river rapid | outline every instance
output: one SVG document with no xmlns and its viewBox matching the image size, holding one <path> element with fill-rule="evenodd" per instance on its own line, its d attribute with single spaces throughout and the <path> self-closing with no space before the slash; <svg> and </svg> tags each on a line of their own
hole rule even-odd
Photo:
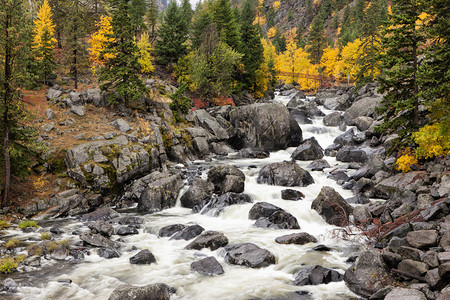
<svg viewBox="0 0 450 300">
<path fill-rule="evenodd" d="M 311 161 L 296 161 L 300 166 L 310 172 L 315 183 L 306 187 L 297 187 L 291 188 L 303 192 L 305 199 L 298 201 L 281 200 L 281 191 L 287 187 L 258 184 L 256 180 L 260 169 L 270 163 L 288 160 L 295 148 L 270 153 L 270 157 L 265 159 L 238 159 L 232 154 L 225 160 L 200 161 L 194 162 L 190 168 L 201 168 L 201 175 L 205 180 L 207 170 L 218 163 L 236 165 L 246 174 L 245 193 L 253 197 L 254 203 L 229 206 L 217 216 L 199 214 L 181 206 L 179 199 L 175 207 L 152 214 L 139 214 L 133 209 L 124 211 L 118 210 L 122 215 L 138 215 L 146 220 L 139 230 L 139 234 L 122 237 L 125 242 L 119 258 L 105 259 L 98 256 L 94 249 L 81 263 L 43 261 L 41 270 L 16 275 L 12 277 L 23 282 L 30 281 L 32 286 L 19 288 L 18 293 L 10 299 L 107 299 L 113 290 L 124 283 L 140 286 L 158 282 L 165 283 L 177 290 L 171 299 L 292 299 L 292 293 L 296 291 L 308 291 L 312 299 L 356 299 L 355 295 L 346 287 L 344 281 L 312 286 L 295 286 L 292 282 L 295 273 L 305 266 L 318 265 L 329 268 L 333 268 L 342 273 L 350 266 L 344 261 L 362 246 L 357 240 L 346 240 L 336 237 L 336 227 L 327 224 L 317 212 L 311 209 L 311 204 L 323 186 L 331 186 L 345 198 L 354 196 L 351 191 L 342 189 L 334 180 L 327 178 L 329 172 L 337 168 L 347 168 L 344 164 L 336 161 L 334 157 L 324 156 L 332 167 L 321 171 L 311 171 L 307 166 Z M 208 230 L 221 231 L 229 240 L 229 245 L 248 241 L 274 253 L 277 263 L 264 268 L 256 269 L 227 264 L 224 260 L 224 250 L 183 250 L 192 241 L 172 240 L 166 237 L 158 237 L 158 232 L 161 227 L 177 223 L 186 224 L 198 224 Z M 284 230 L 256 228 L 253 220 L 248 220 L 248 213 L 253 204 L 262 200 L 280 207 L 297 218 L 301 230 Z M 311 124 L 302 124 L 303 138 L 315 137 L 324 149 L 332 143 L 335 137 L 343 133 L 336 127 L 324 127 L 321 117 L 316 117 Z M 207 256 L 214 256 L 224 268 L 224 275 L 209 277 L 190 270 L 191 262 Z M 310 243 L 303 245 L 287 245 L 275 243 L 275 237 L 298 232 L 306 232 L 318 238 L 318 243 Z M 78 236 L 70 234 L 76 230 L 87 230 L 86 226 L 73 218 L 55 221 L 64 232 L 65 237 L 75 242 L 79 241 Z M 131 265 L 128 259 L 142 249 L 148 249 L 154 254 L 157 262 L 149 265 Z M 331 247 L 332 251 L 312 251 L 319 243 Z M 286 104 L 290 98 L 277 95 L 273 101 Z M 333 112 L 320 107 L 325 114 Z M 70 278 L 73 283 L 63 283 Z M 188 188 L 184 187 L 180 195 Z M 53 226 L 50 221 L 46 226 Z"/>
</svg>

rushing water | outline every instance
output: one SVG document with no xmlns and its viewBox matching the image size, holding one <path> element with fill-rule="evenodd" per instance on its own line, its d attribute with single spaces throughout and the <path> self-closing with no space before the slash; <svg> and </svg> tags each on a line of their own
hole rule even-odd
<svg viewBox="0 0 450 300">
<path fill-rule="evenodd" d="M 160 282 L 168 284 L 177 290 L 171 299 L 257 299 L 280 298 L 292 292 L 300 290 L 309 291 L 314 299 L 347 299 L 356 297 L 346 287 L 343 281 L 324 285 L 298 287 L 292 284 L 293 274 L 306 265 L 320 265 L 330 268 L 336 268 L 342 274 L 348 265 L 345 261 L 358 246 L 357 242 L 338 239 L 332 234 L 335 227 L 327 224 L 315 211 L 310 209 L 313 200 L 324 185 L 333 187 L 345 198 L 353 196 L 351 192 L 343 189 L 332 180 L 327 178 L 327 171 L 341 167 L 333 157 L 324 157 L 332 167 L 321 172 L 317 171 L 311 172 L 315 183 L 306 187 L 294 187 L 305 195 L 305 199 L 298 201 L 281 200 L 281 190 L 286 188 L 256 183 L 256 179 L 260 168 L 266 164 L 288 160 L 295 147 L 271 153 L 268 159 L 236 159 L 232 157 L 219 163 L 233 164 L 240 168 L 246 175 L 245 192 L 253 197 L 254 202 L 266 201 L 282 208 L 296 217 L 302 230 L 282 230 L 253 228 L 254 221 L 248 219 L 248 212 L 253 204 L 234 205 L 227 208 L 217 217 L 191 213 L 191 209 L 181 208 L 179 201 L 175 207 L 154 214 L 140 215 L 146 220 L 138 235 L 122 237 L 126 242 L 120 258 L 106 259 L 99 257 L 94 249 L 81 264 L 60 263 L 49 266 L 43 265 L 43 270 L 22 274 L 20 279 L 31 281 L 34 286 L 20 288 L 17 296 L 21 299 L 107 299 L 113 290 L 121 284 L 126 283 L 140 286 Z M 224 263 L 223 250 L 211 251 L 207 249 L 196 251 L 182 249 L 191 241 L 158 238 L 157 234 L 161 227 L 178 223 L 192 223 L 199 224 L 207 230 L 222 231 L 232 244 L 244 242 L 251 242 L 272 252 L 276 258 L 276 264 L 260 269 L 253 269 Z M 341 133 L 336 127 L 325 127 L 322 122 L 322 118 L 316 118 L 311 125 L 301 125 L 304 138 L 315 137 L 324 149 Z M 303 245 L 282 245 L 275 242 L 275 237 L 300 231 L 308 233 L 318 238 L 319 242 L 334 249 L 329 252 L 311 251 L 318 244 L 310 243 Z M 208 277 L 190 270 L 190 264 L 201 256 L 214 256 L 223 266 L 225 274 L 218 276 Z M 127 251 L 134 246 L 139 250 L 149 249 L 155 256 L 158 263 L 149 265 L 131 265 L 128 258 L 136 254 L 138 250 Z M 68 219 L 60 226 L 73 241 L 78 241 L 77 236 L 69 234 L 76 229 L 86 230 L 87 227 L 73 219 Z M 277 96 L 274 100 L 286 104 L 288 97 Z M 219 162 L 213 160 L 212 162 L 196 162 L 198 164 L 210 166 Z M 297 161 L 301 167 L 307 169 L 308 162 Z M 72 284 L 58 282 L 66 279 L 72 279 Z M 325 113 L 331 113 L 321 107 Z M 206 172 L 201 175 L 206 179 Z"/>
</svg>

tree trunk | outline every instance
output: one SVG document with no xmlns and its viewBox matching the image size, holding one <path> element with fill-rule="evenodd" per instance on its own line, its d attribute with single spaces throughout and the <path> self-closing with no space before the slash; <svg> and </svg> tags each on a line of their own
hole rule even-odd
<svg viewBox="0 0 450 300">
<path fill-rule="evenodd" d="M 5 46 L 4 69 L 4 96 L 3 103 L 4 107 L 3 118 L 4 143 L 3 145 L 4 149 L 5 169 L 5 178 L 3 199 L 2 203 L 2 207 L 6 206 L 9 202 L 10 182 L 11 175 L 10 172 L 11 168 L 10 164 L 9 141 L 9 119 L 8 115 L 9 103 L 12 93 L 10 84 L 11 76 L 11 56 L 12 46 L 9 39 L 9 28 L 11 15 L 7 12 L 5 23 Z"/>
<path fill-rule="evenodd" d="M 416 78 L 417 72 L 417 66 L 418 62 L 417 53 L 417 43 L 413 43 L 413 69 L 414 73 L 413 74 L 414 94 L 414 111 L 413 109 L 414 117 L 414 124 L 417 128 L 419 124 L 418 105 L 418 93 L 417 76 Z"/>
</svg>

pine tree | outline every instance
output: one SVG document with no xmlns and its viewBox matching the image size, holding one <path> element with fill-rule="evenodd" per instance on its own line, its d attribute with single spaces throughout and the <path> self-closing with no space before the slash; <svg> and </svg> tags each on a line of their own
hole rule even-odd
<svg viewBox="0 0 450 300">
<path fill-rule="evenodd" d="M 231 47 L 235 50 L 240 49 L 240 44 L 241 44 L 239 28 L 235 15 L 232 10 L 230 0 L 214 0 L 212 9 L 213 21 L 215 23 L 217 31 L 221 40 Z"/>
<path fill-rule="evenodd" d="M 103 91 L 113 89 L 118 97 L 112 101 L 113 103 L 122 102 L 128 107 L 130 101 L 135 100 L 143 96 L 147 91 L 142 81 L 139 76 L 140 66 L 138 62 L 139 54 L 139 50 L 134 41 L 134 37 L 133 30 L 129 13 L 129 2 L 126 0 L 110 0 L 110 4 L 112 16 L 113 41 L 109 42 L 107 48 L 102 51 L 102 54 L 114 54 L 114 56 L 107 60 L 101 71 L 99 80 L 104 83 L 100 86 Z"/>
<path fill-rule="evenodd" d="M 146 13 L 147 9 L 147 4 L 145 0 L 131 0 L 129 6 L 129 14 L 131 21 L 131 26 L 136 37 L 142 31 L 147 29 L 147 28 L 144 22 L 144 18 L 143 18 Z"/>
<path fill-rule="evenodd" d="M 212 16 L 208 9 L 202 6 L 198 6 L 196 10 L 192 24 L 192 29 L 191 40 L 192 46 L 195 50 L 196 49 L 200 46 L 203 40 L 203 38 L 207 28 L 212 24 Z"/>
<path fill-rule="evenodd" d="M 253 25 L 254 13 L 250 2 L 246 0 L 243 5 L 241 16 L 241 52 L 243 55 L 242 61 L 244 65 L 245 71 L 243 75 L 243 82 L 245 87 L 253 92 L 255 90 L 256 72 L 260 67 L 264 59 L 263 54 L 264 50 L 262 45 L 259 25 Z"/>
<path fill-rule="evenodd" d="M 286 51 L 286 39 L 284 35 L 279 32 L 281 31 L 277 28 L 276 27 L 275 37 L 274 35 L 273 41 L 273 45 L 274 45 L 277 52 L 277 53 L 281 53 L 285 51 Z"/>
<path fill-rule="evenodd" d="M 188 34 L 190 29 L 193 13 L 193 11 L 189 0 L 182 0 L 181 7 L 180 7 L 183 20 L 185 21 L 185 24 L 186 34 Z"/>
<path fill-rule="evenodd" d="M 175 0 L 172 0 L 169 4 L 164 16 L 163 21 L 159 30 L 159 37 L 156 42 L 155 47 L 155 51 L 158 57 L 157 58 L 158 62 L 163 65 L 168 65 L 177 62 L 180 57 L 186 54 L 187 48 L 185 43 L 187 38 L 185 28 L 185 22 L 182 17 L 181 11 L 177 5 Z"/>
<path fill-rule="evenodd" d="M 150 35 L 152 39 L 153 38 L 155 37 L 155 28 L 158 20 L 159 10 L 157 5 L 156 0 L 150 0 L 148 1 L 147 20 L 150 31 Z"/>
<path fill-rule="evenodd" d="M 382 102 L 382 106 L 379 111 L 386 114 L 382 125 L 378 129 L 384 132 L 390 130 L 397 131 L 401 139 L 407 137 L 410 133 L 418 128 L 419 120 L 418 110 L 419 102 L 418 69 L 418 64 L 419 50 L 422 45 L 424 40 L 421 30 L 421 26 L 418 26 L 419 16 L 421 12 L 416 0 L 396 0 L 392 6 L 392 13 L 389 17 L 389 22 L 383 33 L 382 43 L 382 47 L 385 53 L 382 57 L 382 75 L 379 79 L 380 85 L 380 92 L 385 93 Z"/>
<path fill-rule="evenodd" d="M 311 26 L 310 31 L 308 36 L 307 51 L 310 55 L 310 58 L 313 64 L 319 64 L 323 53 L 323 50 L 327 45 L 326 39 L 323 26 L 324 26 L 323 21 L 319 14 L 314 20 Z"/>
<path fill-rule="evenodd" d="M 55 42 L 57 42 L 55 38 L 53 38 L 55 31 L 55 26 L 52 21 L 52 15 L 50 7 L 47 0 L 44 1 L 38 13 L 37 19 L 34 22 L 34 36 L 33 43 L 34 41 L 35 58 L 38 63 L 40 72 L 40 77 L 46 85 L 52 74 L 56 64 L 53 50 Z"/>
</svg>

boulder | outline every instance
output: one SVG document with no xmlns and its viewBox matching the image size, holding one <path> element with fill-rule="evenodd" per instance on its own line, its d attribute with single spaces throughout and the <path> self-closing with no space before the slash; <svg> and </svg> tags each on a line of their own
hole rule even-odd
<svg viewBox="0 0 450 300">
<path fill-rule="evenodd" d="M 280 244 L 292 244 L 303 245 L 307 243 L 317 243 L 317 239 L 313 236 L 307 233 L 303 232 L 299 233 L 284 235 L 276 238 L 275 241 Z"/>
<path fill-rule="evenodd" d="M 336 137 L 333 142 L 334 144 L 341 145 L 350 145 L 354 143 L 353 139 L 354 135 L 354 130 L 355 129 L 351 128 L 350 129 Z"/>
<path fill-rule="evenodd" d="M 124 133 L 128 132 L 131 129 L 129 125 L 125 120 L 121 119 L 115 119 L 117 120 L 113 121 L 111 125 L 116 129 Z"/>
<path fill-rule="evenodd" d="M 48 120 L 50 120 L 54 119 L 55 115 L 55 114 L 52 109 L 51 110 L 50 108 L 46 110 L 46 116 Z"/>
<path fill-rule="evenodd" d="M 240 243 L 242 244 L 231 245 L 224 248 L 226 252 L 225 258 L 225 262 L 230 264 L 241 265 L 246 266 L 252 268 L 259 268 L 268 266 L 275 263 L 275 257 L 272 253 L 265 249 L 263 249 L 252 243 Z"/>
<path fill-rule="evenodd" d="M 331 187 L 326 186 L 323 187 L 318 195 L 312 203 L 310 208 L 317 211 L 327 223 L 338 226 L 346 226 L 348 222 L 349 217 L 353 210 L 351 206 L 346 202 L 344 198 Z"/>
<path fill-rule="evenodd" d="M 195 178 L 191 185 L 188 189 L 182 196 L 180 200 L 183 207 L 192 208 L 197 205 L 210 198 L 214 191 L 214 184 L 208 181 L 199 178 Z"/>
<path fill-rule="evenodd" d="M 303 160 L 301 161 L 310 160 L 320 159 L 324 156 L 322 148 L 314 137 L 313 136 L 312 138 L 302 141 L 300 145 L 295 149 L 291 156 L 292 159 L 297 160 Z"/>
<path fill-rule="evenodd" d="M 373 123 L 373 119 L 369 117 L 365 116 L 360 116 L 354 120 L 355 125 L 359 131 L 364 131 L 370 128 L 370 127 Z"/>
<path fill-rule="evenodd" d="M 93 233 L 98 233 L 106 237 L 112 237 L 110 236 L 114 234 L 114 229 L 112 225 L 103 221 L 98 221 L 96 222 L 88 224 L 89 230 L 90 228 Z"/>
<path fill-rule="evenodd" d="M 235 166 L 223 165 L 215 166 L 208 171 L 208 180 L 214 184 L 215 192 L 220 194 L 230 192 L 240 193 L 244 191 L 244 187 L 245 177 L 244 173 Z"/>
<path fill-rule="evenodd" d="M 189 240 L 201 234 L 204 230 L 204 228 L 199 225 L 191 225 L 174 234 L 170 239 L 178 240 L 182 239 L 185 240 Z"/>
<path fill-rule="evenodd" d="M 88 244 L 96 247 L 111 248 L 118 248 L 120 247 L 119 243 L 112 241 L 105 237 L 100 234 L 95 234 L 88 232 L 84 232 L 80 235 L 80 239 L 84 242 Z"/>
<path fill-rule="evenodd" d="M 344 279 L 345 283 L 350 290 L 356 294 L 360 295 L 367 298 L 371 296 L 380 289 L 385 287 L 394 280 L 388 270 L 387 266 L 382 258 L 381 254 L 375 251 L 365 251 L 358 257 L 353 265 L 347 269 L 344 275 Z M 378 279 L 383 278 L 383 281 Z"/>
<path fill-rule="evenodd" d="M 120 253 L 115 249 L 109 248 L 101 248 L 97 250 L 97 253 L 100 257 L 108 259 L 115 258 L 116 258 L 120 257 Z"/>
<path fill-rule="evenodd" d="M 174 225 L 170 225 L 162 227 L 159 231 L 158 236 L 161 237 L 170 237 L 176 233 L 186 228 L 188 226 L 181 224 L 172 224 Z"/>
<path fill-rule="evenodd" d="M 219 196 L 213 195 L 210 200 L 206 203 L 195 207 L 193 209 L 194 212 L 200 212 L 203 214 L 207 214 L 217 216 L 227 207 L 231 205 L 239 204 L 252 203 L 253 201 L 252 197 L 246 194 L 242 193 L 233 193 L 229 192 Z"/>
<path fill-rule="evenodd" d="M 139 233 L 137 229 L 133 227 L 125 226 L 121 226 L 116 232 L 117 235 L 121 236 L 134 235 Z"/>
<path fill-rule="evenodd" d="M 139 251 L 137 254 L 129 258 L 130 263 L 133 264 L 149 264 L 157 262 L 153 254 L 147 249 Z"/>
<path fill-rule="evenodd" d="M 302 110 L 295 108 L 289 108 L 289 112 L 290 114 L 298 124 L 312 124 L 312 121 L 308 115 L 308 113 L 303 110 Z"/>
<path fill-rule="evenodd" d="M 267 150 L 255 148 L 245 148 L 240 150 L 239 149 L 237 156 L 240 158 L 254 158 L 261 159 L 266 158 L 270 156 L 270 154 Z"/>
<path fill-rule="evenodd" d="M 344 162 L 351 162 L 364 163 L 368 161 L 368 156 L 366 152 L 364 150 L 357 147 L 349 146 L 345 146 L 338 150 L 336 157 L 336 160 Z"/>
<path fill-rule="evenodd" d="M 236 149 L 249 148 L 260 148 L 271 151 L 285 149 L 290 146 L 297 146 L 302 139 L 302 132 L 298 124 L 290 114 L 287 108 L 283 104 L 267 103 L 258 103 L 234 108 L 229 112 L 230 122 L 237 130 L 236 136 L 232 139 L 232 144 Z"/>
<path fill-rule="evenodd" d="M 332 113 L 327 115 L 323 118 L 323 122 L 325 126 L 329 126 L 336 127 L 342 124 L 343 120 L 344 120 L 342 114 L 338 112 L 334 112 Z"/>
<path fill-rule="evenodd" d="M 220 263 L 219 263 L 215 257 L 207 257 L 200 260 L 191 263 L 190 268 L 195 271 L 204 275 L 211 276 L 219 275 L 224 274 L 224 272 L 223 268 Z"/>
<path fill-rule="evenodd" d="M 196 124 L 203 128 L 216 137 L 216 140 L 228 140 L 229 138 L 228 132 L 222 127 L 216 119 L 209 114 L 206 110 L 201 109 L 194 111 L 194 117 Z"/>
<path fill-rule="evenodd" d="M 53 87 L 48 89 L 47 92 L 47 100 L 53 100 L 60 97 L 64 92 L 59 86 L 55 86 Z"/>
<path fill-rule="evenodd" d="M 302 187 L 307 186 L 315 182 L 312 177 L 307 171 L 303 169 L 293 161 L 290 162 L 284 161 L 285 162 L 273 163 L 265 166 L 260 170 L 257 182 L 261 184 L 277 185 L 282 186 L 298 186 Z"/>
<path fill-rule="evenodd" d="M 183 182 L 181 176 L 178 174 L 171 174 L 167 172 L 165 173 L 161 173 L 158 179 L 149 183 L 141 195 L 139 199 L 137 207 L 139 211 L 152 212 L 158 211 L 167 208 L 175 206 L 177 197 L 179 192 L 183 186 Z"/>
<path fill-rule="evenodd" d="M 108 300 L 145 300 L 149 299 L 156 300 L 169 300 L 171 288 L 167 285 L 162 283 L 155 283 L 157 284 L 152 284 L 141 287 L 133 286 L 128 284 L 122 285 L 115 289 L 110 296 Z"/>
<path fill-rule="evenodd" d="M 331 167 L 329 163 L 324 159 L 317 159 L 310 163 L 307 167 L 311 169 L 313 171 L 322 171 L 326 168 L 330 168 Z"/>
<path fill-rule="evenodd" d="M 354 219 L 356 224 L 363 224 L 369 221 L 372 217 L 372 216 L 368 207 L 363 205 L 358 205 L 353 208 L 353 213 Z"/>
<path fill-rule="evenodd" d="M 407 236 L 406 234 L 406 239 L 409 245 L 416 248 L 424 248 L 429 247 L 436 246 L 438 241 L 438 234 L 436 230 L 421 230 L 417 231 L 414 231 L 408 232 Z"/>
<path fill-rule="evenodd" d="M 411 274 L 415 275 L 420 276 L 424 275 L 428 270 L 428 266 L 424 263 L 423 262 L 415 261 L 411 259 L 406 259 L 401 261 L 398 265 L 398 270 L 401 271 Z"/>
<path fill-rule="evenodd" d="M 370 117 L 374 116 L 375 112 L 375 107 L 378 106 L 381 101 L 382 97 L 365 97 L 356 101 L 348 108 L 344 114 L 344 118 L 347 125 L 353 125 L 355 119 L 361 116 L 366 116 Z"/>
<path fill-rule="evenodd" d="M 322 266 L 317 265 L 314 266 L 303 268 L 294 275 L 294 285 L 300 286 L 311 285 L 327 284 L 331 282 L 337 282 L 343 280 L 343 275 L 338 272 L 334 270 L 322 267 Z"/>
<path fill-rule="evenodd" d="M 215 231 L 204 231 L 201 235 L 197 236 L 197 238 L 185 247 L 185 249 L 190 250 L 200 250 L 204 248 L 208 248 L 212 251 L 213 251 L 228 244 L 228 239 L 223 233 Z"/>
<path fill-rule="evenodd" d="M 388 293 L 384 299 L 385 300 L 427 300 L 427 298 L 421 291 L 413 289 L 403 288 L 393 288 L 391 292 Z"/>
<path fill-rule="evenodd" d="M 290 200 L 295 201 L 300 200 L 306 196 L 301 192 L 296 190 L 290 189 L 286 189 L 281 191 L 281 198 L 284 200 Z"/>
<path fill-rule="evenodd" d="M 83 106 L 73 106 L 70 108 L 70 112 L 74 113 L 75 114 L 80 116 L 84 116 L 85 114 L 85 107 Z"/>
<path fill-rule="evenodd" d="M 93 212 L 86 214 L 81 217 L 81 221 L 106 221 L 119 216 L 119 214 L 115 211 L 109 207 L 105 207 L 97 209 Z"/>
<path fill-rule="evenodd" d="M 266 202 L 258 202 L 250 209 L 249 214 L 249 219 L 256 220 L 255 224 L 256 227 L 278 229 L 300 229 L 297 219 L 289 213 L 278 207 Z"/>
<path fill-rule="evenodd" d="M 349 107 L 351 105 L 347 102 L 349 102 L 350 98 L 349 94 L 342 94 L 342 95 L 335 97 L 330 98 L 326 98 L 322 101 L 325 108 L 332 110 L 343 110 Z"/>
</svg>

